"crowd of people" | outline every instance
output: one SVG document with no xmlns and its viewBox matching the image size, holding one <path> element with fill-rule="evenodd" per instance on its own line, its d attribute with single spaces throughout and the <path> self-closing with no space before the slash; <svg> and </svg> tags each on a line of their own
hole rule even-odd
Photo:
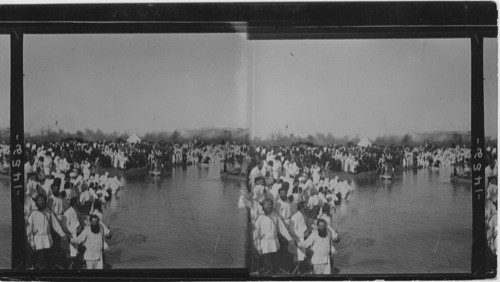
<svg viewBox="0 0 500 282">
<path fill-rule="evenodd" d="M 460 145 L 453 148 L 443 148 L 427 145 L 417 147 L 399 146 L 387 146 L 374 145 L 362 147 L 355 145 L 339 145 L 323 146 L 308 144 L 298 144 L 289 146 L 263 146 L 251 147 L 248 151 L 248 157 L 254 164 L 256 160 L 262 161 L 264 167 L 262 173 L 264 177 L 271 175 L 275 178 L 279 174 L 294 176 L 302 172 L 307 173 L 311 172 L 317 179 L 318 175 L 313 172 L 319 170 L 338 172 L 346 172 L 352 174 L 368 173 L 391 174 L 398 174 L 405 170 L 427 168 L 454 168 L 457 174 L 464 175 L 471 171 L 471 149 Z"/>
<path fill-rule="evenodd" d="M 253 157 L 257 158 L 256 165 L 249 171 L 248 182 L 249 193 L 240 197 L 239 206 L 248 208 L 250 224 L 252 232 L 252 249 L 257 252 L 256 256 L 260 258 L 260 262 L 259 274 L 284 274 L 283 269 L 288 269 L 287 274 L 312 273 L 317 274 L 331 274 L 331 256 L 336 253 L 335 245 L 340 239 L 333 221 L 332 215 L 340 201 L 347 199 L 349 194 L 353 189 L 347 180 L 342 180 L 337 176 L 331 179 L 325 176 L 324 167 L 319 166 L 317 161 L 313 159 L 312 163 L 305 156 L 301 158 L 299 153 L 298 162 L 287 160 L 288 152 L 279 152 L 275 154 L 274 150 L 267 151 L 263 148 L 256 148 Z M 318 153 L 305 154 L 311 158 L 322 156 Z M 281 160 L 285 155 L 285 160 L 281 166 Z M 309 265 L 313 265 L 311 269 L 307 269 Z"/>
<path fill-rule="evenodd" d="M 339 202 L 348 199 L 348 195 L 353 189 L 346 180 L 341 180 L 336 177 L 332 179 L 327 178 L 329 171 L 340 171 L 354 173 L 373 170 L 384 173 L 389 163 L 393 173 L 399 170 L 433 167 L 442 168 L 453 168 L 455 174 L 459 173 L 470 176 L 470 166 L 471 150 L 465 147 L 441 148 L 426 146 L 413 148 L 407 147 L 393 147 L 373 146 L 365 148 L 357 148 L 350 146 L 313 146 L 304 144 L 290 147 L 257 147 L 249 152 L 254 165 L 248 175 L 248 188 L 249 193 L 240 197 L 239 206 L 248 208 L 252 237 L 252 250 L 257 252 L 258 261 L 253 261 L 252 265 L 260 265 L 255 271 L 259 274 L 298 274 L 302 273 L 323 274 L 331 274 L 333 256 L 336 252 L 335 245 L 340 239 L 332 216 Z M 487 232 L 489 244 L 493 246 L 496 239 L 495 224 L 497 207 L 496 199 L 497 159 L 495 146 L 486 148 L 488 166 L 485 171 L 487 179 L 488 194 L 487 213 L 487 226 L 491 226 Z"/>
<path fill-rule="evenodd" d="M 166 171 L 176 166 L 183 165 L 219 163 L 224 173 L 232 173 L 246 176 L 256 160 L 265 161 L 264 169 L 275 176 L 279 173 L 294 175 L 298 174 L 298 167 L 307 170 L 320 168 L 326 171 L 343 172 L 354 174 L 376 172 L 380 174 L 396 174 L 409 169 L 434 168 L 453 168 L 455 174 L 467 177 L 471 170 L 471 149 L 464 146 L 449 148 L 436 147 L 428 144 L 416 147 L 404 146 L 384 146 L 380 145 L 362 146 L 350 144 L 322 146 L 304 143 L 287 146 L 252 146 L 242 143 L 209 143 L 197 141 L 182 144 L 166 142 L 162 143 L 144 142 L 129 143 L 125 141 L 101 141 L 97 142 L 70 140 L 58 142 L 42 142 L 28 143 L 26 147 L 28 160 L 37 164 L 46 176 L 50 170 L 59 169 L 63 171 L 70 169 L 68 166 L 71 162 L 77 170 L 81 164 L 88 174 L 88 166 L 120 169 L 147 168 L 151 170 Z M 0 169 L 8 167 L 8 146 L 0 146 Z M 496 148 L 490 149 L 496 156 Z"/>
<path fill-rule="evenodd" d="M 217 164 L 221 166 L 221 173 L 231 173 L 246 177 L 249 193 L 240 198 L 240 206 L 249 208 L 254 249 L 262 260 L 261 273 L 277 273 L 277 257 L 287 257 L 288 268 L 294 273 L 307 272 L 318 274 L 328 274 L 331 270 L 331 257 L 335 252 L 335 245 L 340 239 L 332 218 L 339 202 L 347 199 L 353 189 L 347 180 L 334 176 L 329 172 L 340 172 L 358 174 L 366 172 L 385 173 L 399 173 L 404 170 L 437 167 L 453 168 L 455 175 L 470 176 L 471 149 L 466 147 L 443 148 L 425 145 L 419 147 L 374 145 L 363 147 L 350 144 L 323 146 L 304 143 L 287 146 L 256 146 L 226 142 L 222 143 L 209 143 L 197 141 L 185 143 L 124 142 L 67 140 L 59 142 L 32 142 L 26 144 L 25 183 L 25 207 L 26 229 L 32 268 L 81 268 L 98 269 L 103 268 L 104 254 L 111 231 L 102 221 L 103 208 L 122 185 L 118 179 L 102 172 L 109 168 L 124 170 L 143 167 L 159 170 L 166 170 L 178 165 Z M 494 192 L 489 180 L 497 176 L 496 147 L 488 147 L 486 175 L 488 182 L 488 195 L 494 195 L 494 209 L 489 206 L 488 218 L 496 217 L 496 182 Z M 9 168 L 9 145 L 0 144 L 0 169 Z"/>
<path fill-rule="evenodd" d="M 27 248 L 29 252 L 28 259 L 28 267 L 34 269 L 102 269 L 104 265 L 104 253 L 107 247 L 106 241 L 111 235 L 111 231 L 102 221 L 104 208 L 113 195 L 115 195 L 122 185 L 116 176 L 111 177 L 107 171 L 101 175 L 96 170 L 99 166 L 99 160 L 105 152 L 97 150 L 98 146 L 94 144 L 83 144 L 76 142 L 63 142 L 47 144 L 26 144 L 27 160 L 24 166 L 25 176 L 25 185 L 24 214 L 26 221 Z"/>
</svg>

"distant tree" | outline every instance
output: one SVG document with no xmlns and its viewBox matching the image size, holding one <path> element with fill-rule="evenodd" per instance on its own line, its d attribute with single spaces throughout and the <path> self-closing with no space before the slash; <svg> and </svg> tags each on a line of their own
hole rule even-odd
<svg viewBox="0 0 500 282">
<path fill-rule="evenodd" d="M 178 130 L 176 130 L 172 133 L 171 138 L 172 142 L 176 142 L 180 140 L 179 139 L 181 138 L 181 132 Z"/>
<path fill-rule="evenodd" d="M 306 139 L 308 142 L 313 143 L 314 141 L 314 136 L 310 134 L 309 134 Z"/>
<path fill-rule="evenodd" d="M 410 146 L 412 142 L 412 136 L 408 133 L 404 135 L 402 139 L 402 144 L 405 146 Z"/>
<path fill-rule="evenodd" d="M 84 135 L 84 133 L 82 131 L 78 130 L 77 131 L 75 135 L 78 139 L 79 138 L 83 139 Z"/>
</svg>

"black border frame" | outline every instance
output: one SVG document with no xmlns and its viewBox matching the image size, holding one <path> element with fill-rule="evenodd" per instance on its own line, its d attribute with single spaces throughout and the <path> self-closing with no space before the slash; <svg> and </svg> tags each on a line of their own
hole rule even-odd
<svg viewBox="0 0 500 282">
<path fill-rule="evenodd" d="M 371 279 L 401 280 L 420 279 L 456 279 L 491 278 L 496 276 L 496 271 L 487 274 L 485 267 L 486 251 L 484 179 L 479 178 L 484 174 L 485 158 L 479 151 L 484 152 L 484 100 L 483 77 L 483 38 L 497 38 L 497 8 L 495 2 L 459 2 L 341 2 L 237 3 L 101 4 L 15 5 L 0 6 L 0 34 L 9 34 L 11 47 L 11 144 L 12 166 L 11 178 L 12 196 L 12 270 L 0 271 L 0 276 L 21 279 L 65 279 L 78 277 L 88 279 L 182 279 L 186 280 L 197 279 L 213 280 L 217 279 L 259 280 L 263 279 L 296 280 L 311 278 L 320 280 Z M 473 181 L 472 197 L 473 203 L 473 232 L 471 273 L 459 274 L 343 275 L 329 277 L 316 276 L 276 277 L 249 276 L 248 269 L 178 269 L 160 270 L 156 269 L 85 271 L 29 272 L 25 270 L 25 236 L 15 236 L 25 233 L 23 213 L 24 191 L 24 179 L 18 175 L 24 175 L 23 54 L 23 34 L 81 34 L 180 33 L 221 33 L 246 32 L 249 40 L 275 39 L 334 39 L 459 38 L 469 39 L 471 43 L 471 150 L 476 153 L 474 159 Z M 15 165 L 20 160 L 21 166 Z"/>
</svg>

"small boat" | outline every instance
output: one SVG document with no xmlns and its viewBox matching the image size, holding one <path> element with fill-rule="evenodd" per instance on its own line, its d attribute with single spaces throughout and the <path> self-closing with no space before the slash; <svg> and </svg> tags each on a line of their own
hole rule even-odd
<svg viewBox="0 0 500 282">
<path fill-rule="evenodd" d="M 162 172 L 157 170 L 150 170 L 149 173 L 150 175 L 155 176 L 161 176 Z"/>
<path fill-rule="evenodd" d="M 227 173 L 221 173 L 220 176 L 221 179 L 224 180 L 242 180 L 242 181 L 246 180 L 246 177 L 242 175 L 233 174 Z"/>
<path fill-rule="evenodd" d="M 468 184 L 472 184 L 472 178 L 468 177 L 460 176 L 453 176 L 450 178 L 450 182 L 455 183 L 461 183 Z"/>
<path fill-rule="evenodd" d="M 391 175 L 386 174 L 382 174 L 378 176 L 381 178 L 379 179 L 386 180 L 392 180 L 393 178 L 393 176 Z"/>
</svg>

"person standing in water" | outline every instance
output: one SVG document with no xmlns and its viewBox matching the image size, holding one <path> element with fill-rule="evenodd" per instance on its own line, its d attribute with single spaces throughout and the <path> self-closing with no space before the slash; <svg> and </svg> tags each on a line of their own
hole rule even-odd
<svg viewBox="0 0 500 282">
<path fill-rule="evenodd" d="M 271 272 L 276 274 L 276 255 L 280 247 L 278 237 L 278 233 L 280 234 L 291 244 L 293 240 L 280 217 L 273 212 L 273 201 L 269 199 L 264 199 L 262 203 L 264 213 L 257 218 L 255 222 L 255 228 L 253 233 L 254 245 L 258 253 L 263 257 L 264 270 L 264 274 Z"/>
</svg>

